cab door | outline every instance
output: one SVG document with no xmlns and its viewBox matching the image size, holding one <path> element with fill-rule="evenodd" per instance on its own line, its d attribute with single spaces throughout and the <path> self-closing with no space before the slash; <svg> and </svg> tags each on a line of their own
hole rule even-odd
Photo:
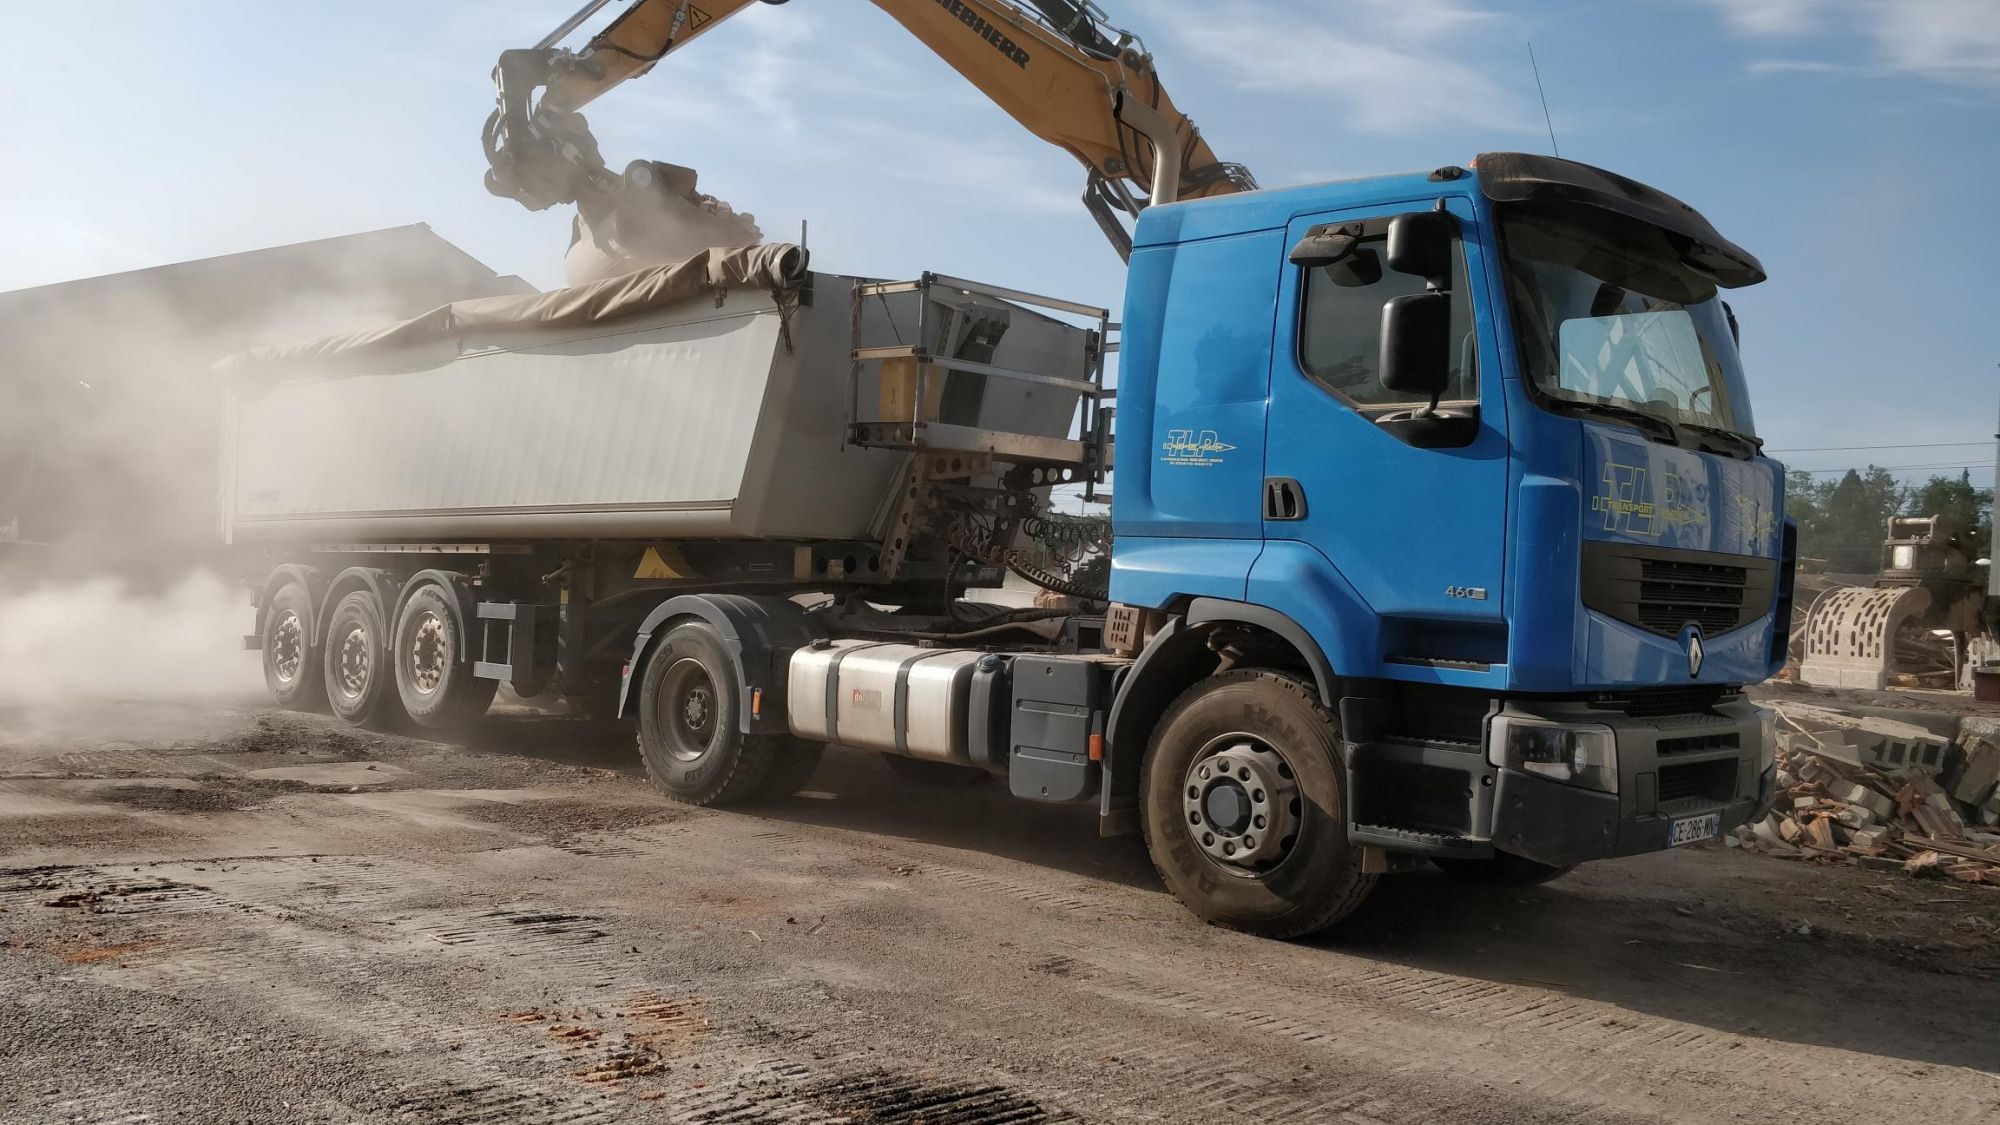
<svg viewBox="0 0 2000 1125">
<path fill-rule="evenodd" d="M 1285 544 L 1303 544 L 1321 552 L 1380 621 L 1379 668 L 1358 674 L 1436 678 L 1417 669 L 1505 664 L 1503 585 L 1508 499 L 1508 443 L 1486 271 L 1469 201 L 1455 196 L 1444 204 L 1458 231 L 1450 284 L 1451 378 L 1435 417 L 1420 418 L 1432 405 L 1384 387 L 1379 370 L 1384 304 L 1395 297 L 1426 292 L 1427 281 L 1389 267 L 1388 221 L 1397 214 L 1438 209 L 1436 198 L 1303 216 L 1289 224 L 1287 250 L 1309 234 L 1351 234 L 1353 248 L 1335 265 L 1298 266 L 1284 260 L 1273 355 L 1266 465 L 1264 526 L 1268 559 Z"/>
</svg>

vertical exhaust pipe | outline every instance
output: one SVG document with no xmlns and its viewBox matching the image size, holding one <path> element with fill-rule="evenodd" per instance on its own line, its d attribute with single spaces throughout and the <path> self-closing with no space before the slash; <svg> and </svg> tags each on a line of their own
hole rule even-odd
<svg viewBox="0 0 2000 1125">
<path fill-rule="evenodd" d="M 1183 152 L 1175 131 L 1173 120 L 1138 99 L 1129 89 L 1121 90 L 1117 113 L 1119 120 L 1135 129 L 1151 143 L 1154 155 L 1154 166 L 1150 191 L 1149 206 L 1177 201 L 1183 170 Z"/>
</svg>

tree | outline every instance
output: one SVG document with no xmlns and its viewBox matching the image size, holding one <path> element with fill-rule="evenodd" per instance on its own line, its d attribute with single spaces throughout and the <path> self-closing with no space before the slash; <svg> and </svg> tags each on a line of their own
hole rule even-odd
<svg viewBox="0 0 2000 1125">
<path fill-rule="evenodd" d="M 1905 514 L 1915 516 L 1951 516 L 1959 526 L 1967 529 L 1973 534 L 1967 547 L 1973 558 L 1984 557 L 1992 539 L 1994 492 L 1990 489 L 1978 489 L 1972 482 L 1969 470 L 1964 470 L 1958 479 L 1933 476 L 1925 485 L 1911 491 L 1905 506 Z"/>
<path fill-rule="evenodd" d="M 1864 474 L 1851 469 L 1824 493 L 1818 540 L 1809 551 L 1802 536 L 1801 553 L 1824 558 L 1831 573 L 1870 574 L 1878 572 L 1888 519 L 1902 508 L 1903 491 L 1888 470 L 1870 465 Z"/>
</svg>

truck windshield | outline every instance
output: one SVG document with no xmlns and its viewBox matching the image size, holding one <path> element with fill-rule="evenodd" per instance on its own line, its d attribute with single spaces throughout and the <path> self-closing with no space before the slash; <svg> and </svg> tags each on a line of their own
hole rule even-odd
<svg viewBox="0 0 2000 1125">
<path fill-rule="evenodd" d="M 1524 205 L 1502 210 L 1500 218 L 1510 294 L 1528 377 L 1547 401 L 1648 414 L 1672 423 L 1754 437 L 1754 428 L 1734 335 L 1714 281 L 1686 263 L 1668 232 L 1587 209 Z"/>
</svg>

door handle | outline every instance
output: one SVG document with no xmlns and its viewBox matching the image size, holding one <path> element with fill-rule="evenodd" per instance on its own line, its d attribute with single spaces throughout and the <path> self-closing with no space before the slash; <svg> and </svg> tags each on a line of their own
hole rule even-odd
<svg viewBox="0 0 2000 1125">
<path fill-rule="evenodd" d="M 1306 498 L 1302 486 L 1293 478 L 1274 477 L 1265 479 L 1264 500 L 1264 519 L 1272 521 L 1293 521 L 1305 519 L 1307 512 Z"/>
</svg>

